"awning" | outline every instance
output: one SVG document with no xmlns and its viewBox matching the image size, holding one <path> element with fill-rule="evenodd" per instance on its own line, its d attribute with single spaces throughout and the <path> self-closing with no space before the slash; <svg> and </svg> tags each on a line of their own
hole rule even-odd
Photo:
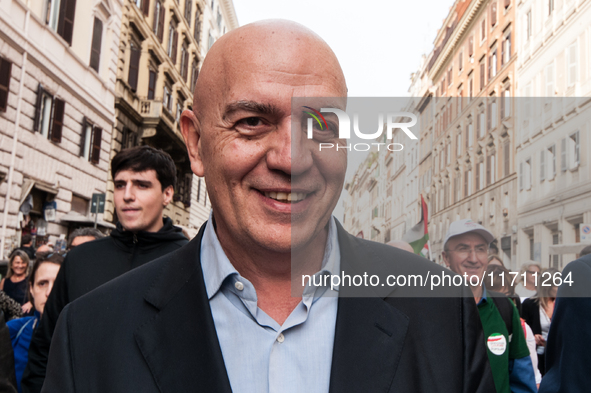
<svg viewBox="0 0 591 393">
<path fill-rule="evenodd" d="M 58 189 L 53 187 L 48 184 L 35 180 L 27 178 L 23 179 L 23 184 L 21 188 L 21 194 L 19 206 L 22 205 L 25 200 L 30 193 L 33 188 L 35 188 L 48 193 L 54 196 L 58 195 Z"/>
<path fill-rule="evenodd" d="M 591 244 L 587 243 L 573 243 L 569 244 L 549 245 L 549 252 L 551 255 L 574 254 L 578 254 L 587 246 L 591 245 Z"/>
<path fill-rule="evenodd" d="M 94 225 L 94 218 L 88 217 L 89 216 L 84 216 L 79 213 L 74 211 L 71 211 L 66 214 L 60 217 L 60 221 L 65 222 L 69 222 L 85 224 Z M 115 229 L 117 227 L 111 223 L 103 221 L 99 219 L 96 225 L 111 229 Z"/>
</svg>

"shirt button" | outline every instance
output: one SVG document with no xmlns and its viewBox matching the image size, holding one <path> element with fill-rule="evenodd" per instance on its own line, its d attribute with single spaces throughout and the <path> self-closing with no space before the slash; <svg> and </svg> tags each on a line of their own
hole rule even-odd
<svg viewBox="0 0 591 393">
<path fill-rule="evenodd" d="M 280 333 L 277 338 L 276 340 L 280 343 L 283 343 L 285 339 L 283 334 L 281 333 Z"/>
<path fill-rule="evenodd" d="M 236 281 L 234 285 L 237 290 L 242 291 L 244 288 L 244 286 L 242 282 L 238 281 Z"/>
</svg>

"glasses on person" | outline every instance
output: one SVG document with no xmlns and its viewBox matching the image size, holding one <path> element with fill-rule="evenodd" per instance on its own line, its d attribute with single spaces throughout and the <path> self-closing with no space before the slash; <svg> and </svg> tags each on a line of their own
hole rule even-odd
<svg viewBox="0 0 591 393">
<path fill-rule="evenodd" d="M 468 256 L 473 252 L 474 252 L 476 256 L 481 257 L 487 256 L 488 254 L 488 247 L 484 246 L 478 246 L 473 248 L 466 246 L 461 246 L 459 247 L 458 247 L 454 250 L 449 250 L 466 257 Z"/>
<path fill-rule="evenodd" d="M 536 270 L 531 271 L 533 270 L 527 270 L 526 272 L 533 275 L 536 274 L 540 273 Z"/>
</svg>

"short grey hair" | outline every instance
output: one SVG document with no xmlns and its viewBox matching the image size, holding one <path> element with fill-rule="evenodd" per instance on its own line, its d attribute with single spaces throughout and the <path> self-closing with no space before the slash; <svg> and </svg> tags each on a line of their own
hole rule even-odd
<svg viewBox="0 0 591 393">
<path fill-rule="evenodd" d="M 73 241 L 76 237 L 88 237 L 86 236 L 94 237 L 95 240 L 99 239 L 105 236 L 101 231 L 95 228 L 89 227 L 82 227 L 84 228 L 79 228 L 75 230 L 70 234 L 67 247 L 70 248 Z"/>
</svg>

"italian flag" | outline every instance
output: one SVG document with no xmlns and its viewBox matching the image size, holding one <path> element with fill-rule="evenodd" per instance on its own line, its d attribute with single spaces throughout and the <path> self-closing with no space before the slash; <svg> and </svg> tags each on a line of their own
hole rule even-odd
<svg viewBox="0 0 591 393">
<path fill-rule="evenodd" d="M 429 252 L 428 241 L 429 241 L 428 228 L 427 221 L 428 223 L 428 210 L 426 204 L 421 194 L 421 204 L 422 212 L 420 221 L 408 231 L 403 235 L 403 240 L 407 242 L 411 245 L 413 249 L 415 254 L 426 256 Z"/>
</svg>

